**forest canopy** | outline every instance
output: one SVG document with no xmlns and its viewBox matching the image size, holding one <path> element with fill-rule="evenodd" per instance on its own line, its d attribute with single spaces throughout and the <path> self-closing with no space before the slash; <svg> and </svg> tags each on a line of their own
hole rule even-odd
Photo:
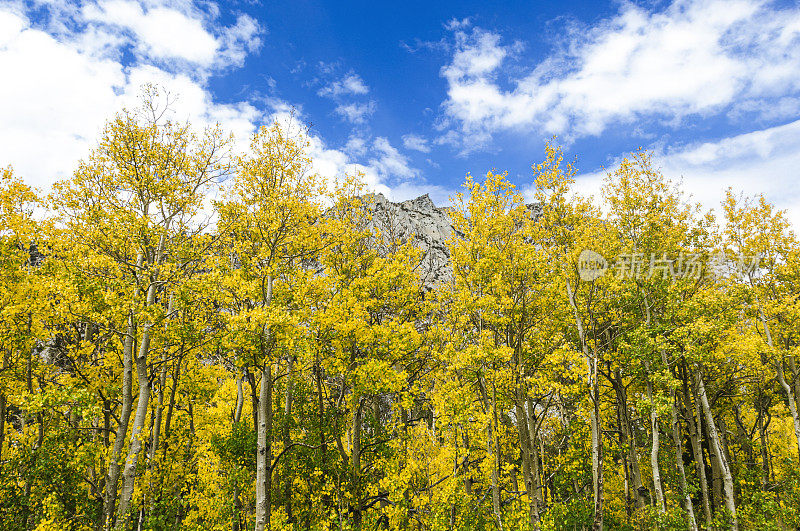
<svg viewBox="0 0 800 531">
<path fill-rule="evenodd" d="M 636 150 L 607 175 L 600 198 L 584 197 L 575 182 L 576 169 L 552 143 L 532 170 L 533 205 L 502 173 L 467 179 L 447 210 L 452 224 L 447 281 L 429 285 L 419 273 L 425 250 L 373 222 L 361 176 L 316 175 L 302 127 L 276 123 L 260 128 L 242 151 L 220 127 L 197 131 L 165 114 L 163 93 L 146 89 L 141 108 L 121 112 L 107 123 L 90 155 L 47 195 L 31 188 L 9 166 L 0 177 L 0 525 L 8 530 L 91 529 L 325 529 L 797 529 L 800 525 L 800 370 L 800 246 L 785 215 L 760 196 L 747 199 L 730 190 L 717 215 L 707 212 L 657 168 L 650 154 Z"/>
</svg>

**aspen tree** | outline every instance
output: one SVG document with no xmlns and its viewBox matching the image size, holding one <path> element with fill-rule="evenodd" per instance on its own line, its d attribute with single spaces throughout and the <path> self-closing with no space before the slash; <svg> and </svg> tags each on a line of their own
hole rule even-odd
<svg viewBox="0 0 800 531">
<path fill-rule="evenodd" d="M 667 354 L 668 344 L 670 300 L 675 297 L 678 283 L 691 283 L 696 279 L 684 278 L 679 257 L 688 256 L 693 252 L 692 236 L 698 229 L 693 218 L 697 209 L 686 202 L 679 189 L 654 167 L 651 157 L 647 152 L 639 151 L 624 159 L 616 170 L 606 178 L 603 194 L 609 209 L 608 219 L 615 229 L 629 270 L 624 272 L 626 278 L 625 287 L 631 291 L 627 301 L 634 301 L 637 307 L 630 326 L 633 331 L 631 341 L 638 353 L 635 357 L 642 365 L 650 411 L 651 452 L 650 459 L 657 509 L 660 514 L 666 513 L 667 503 L 659 459 L 660 436 L 659 417 L 662 401 L 653 383 L 671 374 L 672 363 Z M 674 391 L 675 382 L 670 382 L 669 397 L 673 439 L 676 450 L 681 449 L 681 437 Z M 683 502 L 690 528 L 696 529 L 694 510 L 687 488 L 682 462 L 677 460 L 679 475 L 683 478 L 681 486 Z"/>
<path fill-rule="evenodd" d="M 293 125 L 276 123 L 259 129 L 252 138 L 249 153 L 238 158 L 235 179 L 225 198 L 218 205 L 220 218 L 217 227 L 231 253 L 219 262 L 229 268 L 226 286 L 233 300 L 229 326 L 233 335 L 231 345 L 241 352 L 241 361 L 259 380 L 257 393 L 251 379 L 257 439 L 256 470 L 256 530 L 271 529 L 272 478 L 277 456 L 273 449 L 274 391 L 275 380 L 286 375 L 290 365 L 297 328 L 292 288 L 302 271 L 302 261 L 313 257 L 318 245 L 318 232 L 314 222 L 321 216 L 323 188 L 318 176 L 310 171 L 310 160 L 306 154 L 307 140 L 303 131 Z"/>
<path fill-rule="evenodd" d="M 725 216 L 725 242 L 738 269 L 738 273 L 748 285 L 753 298 L 760 330 L 773 358 L 774 370 L 778 381 L 787 398 L 798 448 L 800 453 L 800 384 L 800 374 L 797 369 L 793 349 L 798 343 L 793 337 L 792 326 L 797 320 L 790 301 L 796 300 L 799 294 L 792 289 L 793 280 L 797 275 L 796 262 L 800 247 L 782 211 L 777 211 L 760 195 L 753 201 L 738 201 L 729 188 L 723 205 Z"/>
<path fill-rule="evenodd" d="M 608 349 L 607 333 L 614 324 L 614 285 L 609 278 L 597 277 L 587 281 L 581 281 L 580 258 L 582 251 L 600 249 L 613 255 L 618 246 L 604 223 L 600 223 L 601 214 L 588 200 L 573 193 L 571 189 L 576 171 L 570 163 L 562 168 L 563 156 L 560 150 L 547 144 L 545 161 L 534 166 L 535 188 L 534 196 L 543 209 L 537 227 L 536 241 L 545 249 L 547 258 L 556 272 L 556 278 L 565 299 L 572 311 L 574 331 L 572 343 L 576 351 L 583 353 L 588 373 L 587 384 L 590 400 L 593 517 L 593 529 L 603 529 L 604 468 L 603 437 L 601 409 L 600 379 L 604 350 Z"/>
<path fill-rule="evenodd" d="M 71 179 L 57 183 L 51 202 L 64 229 L 59 248 L 67 265 L 88 280 L 107 273 L 109 264 L 116 267 L 115 277 L 107 280 L 127 296 L 127 325 L 118 332 L 123 344 L 123 369 L 122 403 L 113 449 L 109 458 L 105 489 L 104 523 L 106 528 L 124 526 L 129 515 L 150 396 L 149 361 L 153 331 L 165 317 L 166 301 L 163 286 L 180 281 L 184 273 L 182 265 L 175 262 L 177 252 L 203 228 L 198 216 L 206 189 L 228 171 L 227 142 L 219 129 L 207 129 L 201 138 L 193 134 L 189 126 L 167 119 L 169 95 L 154 87 L 145 87 L 141 109 L 124 111 L 106 125 L 96 149 L 79 167 Z M 134 370 L 139 385 L 132 425 Z M 183 264 L 192 263 L 192 257 L 184 257 Z M 122 489 L 117 493 L 121 473 Z M 126 440 L 129 449 L 124 453 Z"/>
<path fill-rule="evenodd" d="M 11 167 L 0 169 L 0 352 L 0 373 L 3 377 L 0 381 L 0 477 L 3 473 L 3 455 L 6 443 L 6 420 L 9 404 L 9 395 L 17 393 L 16 386 L 25 382 L 28 393 L 33 391 L 30 381 L 32 357 L 31 351 L 37 338 L 41 340 L 45 337 L 44 330 L 33 326 L 32 312 L 37 306 L 35 285 L 37 281 L 33 262 L 36 244 L 45 243 L 36 241 L 39 225 L 33 218 L 34 207 L 40 204 L 36 192 L 15 175 Z M 27 360 L 26 366 L 22 367 L 23 360 Z M 6 377 L 11 373 L 15 377 Z"/>
</svg>

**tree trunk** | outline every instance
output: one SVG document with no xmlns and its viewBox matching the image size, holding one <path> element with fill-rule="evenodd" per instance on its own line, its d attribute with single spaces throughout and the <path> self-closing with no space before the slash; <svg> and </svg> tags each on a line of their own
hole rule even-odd
<svg viewBox="0 0 800 531">
<path fill-rule="evenodd" d="M 535 491 L 534 482 L 531 463 L 532 459 L 530 450 L 532 447 L 529 440 L 527 417 L 523 403 L 522 393 L 518 391 L 515 403 L 515 412 L 516 416 L 522 464 L 523 480 L 528 497 L 529 509 L 529 521 L 532 530 L 539 530 L 539 510 L 537 497 Z"/>
<path fill-rule="evenodd" d="M 123 474 L 123 484 L 117 511 L 118 517 L 116 523 L 117 527 L 125 525 L 124 520 L 127 516 L 134 489 L 138 459 L 142 444 L 142 436 L 141 431 L 144 425 L 148 410 L 150 389 L 147 362 L 147 358 L 150 348 L 152 323 L 145 323 L 136 359 L 136 364 L 139 387 L 139 394 L 136 414 L 132 428 L 128 453 Z M 158 285 L 159 267 L 163 260 L 166 238 L 162 233 L 152 261 L 147 260 L 148 264 L 154 267 L 149 276 L 149 283 L 144 304 L 145 309 L 152 307 L 155 303 L 156 293 Z M 145 257 L 141 252 L 137 261 L 142 267 L 145 263 Z M 165 228 L 169 230 L 169 222 Z"/>
<path fill-rule="evenodd" d="M 686 512 L 688 525 L 691 531 L 697 531 L 698 527 L 695 516 L 692 500 L 688 488 L 683 460 L 683 456 L 682 437 L 678 415 L 677 398 L 674 387 L 670 389 L 670 399 L 672 423 L 672 434 L 675 450 L 676 460 L 684 508 Z M 661 356 L 665 367 L 669 366 L 665 351 L 661 350 Z"/>
<path fill-rule="evenodd" d="M 798 415 L 798 410 L 796 404 L 796 398 L 791 386 L 787 382 L 784 375 L 784 364 L 782 359 L 776 362 L 776 372 L 779 383 L 784 390 L 787 396 L 789 408 L 792 417 L 796 441 L 798 449 L 798 455 L 800 455 L 800 418 Z"/>
<path fill-rule="evenodd" d="M 601 531 L 603 527 L 603 445 L 599 404 L 598 357 L 597 352 L 591 352 L 588 345 L 582 320 L 578 308 L 575 296 L 570 282 L 567 278 L 566 283 L 567 295 L 574 314 L 575 322 L 582 351 L 589 367 L 590 378 L 589 387 L 591 398 L 593 405 L 591 422 L 592 434 L 592 457 L 594 510 L 593 531 Z"/>
<path fill-rule="evenodd" d="M 123 475 L 123 483 L 118 510 L 117 527 L 123 526 L 129 510 L 134 488 L 139 454 L 142 448 L 143 428 L 147 417 L 150 389 L 147 359 L 147 354 L 149 350 L 151 333 L 149 323 L 144 329 L 138 355 L 136 359 L 137 374 L 139 382 L 139 393 L 136 413 L 134 417 L 134 422 L 132 427 L 128 454 Z M 155 291 L 154 285 L 150 288 Z"/>
<path fill-rule="evenodd" d="M 361 529 L 363 513 L 363 497 L 361 481 L 361 438 L 364 398 L 359 399 L 354 412 L 353 419 L 351 457 L 350 461 L 351 465 L 351 489 L 354 495 L 353 518 L 353 528 L 357 531 Z"/>
<path fill-rule="evenodd" d="M 592 458 L 594 509 L 593 531 L 601 531 L 603 527 L 603 489 L 604 485 L 603 474 L 603 444 L 599 403 L 598 362 L 596 354 L 593 360 L 592 380 L 592 398 L 593 406 L 591 422 L 592 424 Z"/>
<path fill-rule="evenodd" d="M 501 502 L 499 480 L 500 457 L 499 452 L 499 444 L 497 430 L 498 419 L 497 415 L 496 398 L 496 390 L 493 383 L 492 390 L 492 396 L 490 400 L 488 396 L 484 377 L 480 376 L 478 382 L 482 397 L 486 410 L 491 413 L 490 423 L 487 427 L 487 454 L 492 464 L 491 481 L 493 513 L 495 517 L 498 529 L 503 530 L 501 511 Z"/>
<path fill-rule="evenodd" d="M 647 392 L 650 403 L 650 423 L 652 438 L 652 442 L 650 459 L 651 465 L 656 502 L 657 511 L 662 514 L 666 511 L 659 463 L 658 459 L 660 440 L 657 411 L 653 399 L 653 388 L 649 373 L 647 379 Z"/>
<path fill-rule="evenodd" d="M 698 478 L 701 491 L 701 498 L 706 527 L 710 529 L 712 524 L 712 517 L 706 473 L 704 457 L 701 442 L 701 409 L 698 402 L 695 407 L 693 407 L 689 389 L 688 376 L 685 363 L 682 368 L 682 375 L 683 395 L 689 430 L 689 435 Z"/>
<path fill-rule="evenodd" d="M 6 408 L 6 398 L 4 394 L 0 391 L 0 477 L 2 477 L 3 453 L 4 446 L 5 442 L 5 430 Z"/>
<path fill-rule="evenodd" d="M 763 405 L 763 399 L 759 399 L 759 406 L 760 410 L 757 417 L 760 445 L 761 467 L 761 483 L 762 491 L 767 491 L 769 486 L 770 470 L 770 466 L 768 436 L 767 432 L 769 421 L 764 422 L 764 416 L 769 416 L 769 405 Z"/>
<path fill-rule="evenodd" d="M 165 460 L 168 446 L 169 438 L 171 431 L 171 422 L 176 402 L 176 396 L 180 375 L 180 368 L 183 356 L 182 352 L 175 363 L 172 379 L 173 382 L 170 391 L 170 398 L 167 408 L 167 412 L 164 424 L 164 441 L 162 454 Z"/>
<path fill-rule="evenodd" d="M 257 387 L 254 373 L 245 367 L 244 374 L 248 381 L 249 385 L 251 401 L 251 413 L 254 431 L 258 429 L 259 421 L 259 403 Z"/>
<path fill-rule="evenodd" d="M 235 424 L 240 422 L 244 402 L 242 378 L 243 378 L 242 370 L 237 367 L 235 370 L 235 378 L 237 390 L 237 399 L 234 411 L 234 416 L 233 420 Z"/>
<path fill-rule="evenodd" d="M 543 454 L 537 455 L 537 449 L 536 442 L 538 438 L 538 429 L 536 424 L 534 403 L 532 399 L 528 397 L 527 404 L 528 438 L 530 446 L 531 473 L 533 482 L 534 496 L 539 508 L 544 504 L 545 500 L 543 489 L 543 484 L 540 477 L 539 456 Z"/>
<path fill-rule="evenodd" d="M 164 345 L 161 359 L 162 367 L 159 375 L 157 404 L 154 419 L 154 424 L 151 445 L 149 455 L 149 468 L 151 471 L 155 460 L 155 456 L 160 446 L 164 404 L 164 392 L 166 384 L 168 363 L 167 364 L 168 352 L 168 346 Z M 167 315 L 172 316 L 174 309 L 174 293 L 171 293 L 167 310 Z"/>
<path fill-rule="evenodd" d="M 470 443 L 468 434 L 465 428 L 462 427 L 462 434 L 463 444 L 466 451 L 463 461 L 462 468 L 462 472 L 464 476 L 464 488 L 466 496 L 472 496 L 473 492 L 473 480 L 469 472 Z"/>
<path fill-rule="evenodd" d="M 777 377 L 780 384 L 787 396 L 790 411 L 793 421 L 796 441 L 798 448 L 798 456 L 800 456 L 800 418 L 798 415 L 798 405 L 797 398 L 791 387 L 786 381 L 784 373 L 784 362 L 783 358 L 779 353 L 779 358 L 776 362 L 775 368 Z M 774 346 L 771 331 L 765 314 L 759 301 L 759 313 L 764 330 L 768 345 L 774 350 L 777 351 Z M 793 380 L 796 375 L 796 371 L 792 371 L 793 375 Z M 794 381 L 794 384 L 800 386 L 800 382 Z M 752 279 L 750 279 L 751 283 L 752 286 Z"/>
<path fill-rule="evenodd" d="M 794 354 L 789 353 L 786 357 L 792 378 L 791 379 L 794 384 L 794 390 L 795 406 L 796 410 L 800 411 L 800 376 L 796 363 Z"/>
<path fill-rule="evenodd" d="M 256 531 L 264 531 L 271 528 L 271 474 L 272 452 L 271 443 L 272 421 L 272 366 L 270 360 L 265 360 L 262 372 L 258 405 L 257 450 L 256 504 Z"/>
<path fill-rule="evenodd" d="M 244 399 L 242 381 L 242 372 L 237 366 L 236 370 L 237 401 L 234 411 L 233 420 L 234 427 L 240 423 Z M 232 526 L 232 531 L 241 531 L 241 520 L 242 506 L 239 482 L 235 479 L 234 486 L 234 510 Z"/>
<path fill-rule="evenodd" d="M 641 473 L 639 465 L 639 458 L 629 412 L 627 405 L 627 396 L 623 380 L 619 369 L 615 370 L 614 388 L 616 397 L 618 414 L 620 425 L 620 433 L 621 445 L 626 448 L 627 456 L 627 460 L 630 476 L 630 489 L 636 509 L 644 507 L 647 503 L 642 494 L 645 489 L 641 477 Z"/>
<path fill-rule="evenodd" d="M 5 440 L 5 426 L 7 410 L 7 400 L 4 393 L 0 392 L 0 477 L 2 477 L 2 466 L 3 462 L 2 458 Z M 10 352 L 6 349 L 3 356 L 2 363 L 0 366 L 0 375 L 10 365 Z"/>
<path fill-rule="evenodd" d="M 732 476 L 721 444 L 707 396 L 706 391 L 701 374 L 698 370 L 695 374 L 698 393 L 703 411 L 705 415 L 706 425 L 710 443 L 714 450 L 713 454 L 722 475 L 723 486 L 724 490 L 724 501 L 731 518 L 731 529 L 738 531 L 738 522 L 736 511 Z"/>
<path fill-rule="evenodd" d="M 291 443 L 290 432 L 290 424 L 292 417 L 292 400 L 293 386 L 292 375 L 294 358 L 290 357 L 288 361 L 287 378 L 286 385 L 284 407 L 283 442 L 283 448 L 285 449 L 289 447 Z M 284 457 L 284 504 L 288 522 L 293 522 L 292 503 L 292 468 L 291 463 L 285 455 Z"/>
<path fill-rule="evenodd" d="M 108 470 L 105 486 L 105 494 L 103 514 L 103 524 L 106 529 L 110 529 L 114 524 L 114 517 L 117 498 L 117 489 L 121 466 L 120 462 L 127 434 L 128 425 L 132 410 L 133 355 L 136 327 L 131 309 L 128 319 L 128 324 L 123 345 L 123 365 L 122 402 L 120 415 L 113 448 L 109 461 Z M 141 267 L 141 256 L 138 263 Z"/>
<path fill-rule="evenodd" d="M 270 326 L 265 325 L 261 348 L 262 362 L 262 372 L 256 419 L 254 411 L 254 420 L 257 431 L 256 490 L 256 516 L 255 531 L 263 531 L 271 528 L 271 492 L 272 448 L 271 443 L 273 414 L 272 401 L 273 382 L 272 377 L 272 365 L 270 359 L 272 347 L 272 339 Z M 273 292 L 273 275 L 268 275 L 266 279 L 266 288 L 265 307 L 270 306 Z M 251 375 L 251 389 L 255 386 Z"/>
</svg>

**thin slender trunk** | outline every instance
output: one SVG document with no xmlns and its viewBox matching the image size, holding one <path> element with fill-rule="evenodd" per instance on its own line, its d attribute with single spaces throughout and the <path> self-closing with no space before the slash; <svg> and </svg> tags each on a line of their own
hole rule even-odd
<svg viewBox="0 0 800 531">
<path fill-rule="evenodd" d="M 147 506 L 150 502 L 149 497 L 149 493 L 152 492 L 154 471 L 157 458 L 157 453 L 161 443 L 164 403 L 164 393 L 167 377 L 167 346 L 165 345 L 162 352 L 161 363 L 162 364 L 158 379 L 158 383 L 157 400 L 154 412 L 151 412 L 151 437 L 149 449 L 146 455 L 147 461 L 147 469 L 149 473 L 150 483 L 148 487 L 148 494 L 145 504 L 140 510 L 139 527 L 141 527 L 145 511 L 150 510 Z M 168 306 L 168 315 L 171 315 L 174 309 L 174 294 L 171 294 Z"/>
<path fill-rule="evenodd" d="M 464 476 L 464 489 L 467 496 L 471 496 L 473 493 L 473 480 L 469 473 L 469 464 L 470 448 L 469 437 L 466 430 L 462 426 L 462 434 L 463 444 L 466 451 L 463 461 L 462 468 L 462 472 Z"/>
<path fill-rule="evenodd" d="M 145 325 L 139 351 L 135 361 L 139 383 L 139 391 L 137 407 L 131 432 L 128 455 L 126 459 L 119 505 L 117 513 L 117 526 L 122 526 L 129 510 L 134 489 L 139 455 L 142 447 L 143 429 L 147 415 L 149 402 L 150 388 L 147 360 L 146 356 L 149 349 L 150 339 L 149 325 Z"/>
<path fill-rule="evenodd" d="M 167 365 L 167 346 L 165 345 L 163 349 L 161 362 L 162 366 L 159 376 L 158 385 L 159 383 L 156 411 L 154 417 L 154 426 L 149 457 L 149 464 L 148 469 L 152 470 L 155 461 L 155 457 L 161 442 L 161 435 L 164 404 L 164 392 L 166 384 L 168 363 Z M 171 292 L 167 312 L 170 317 L 174 311 L 174 293 Z"/>
<path fill-rule="evenodd" d="M 292 377 L 294 358 L 290 356 L 288 363 L 284 408 L 283 441 L 283 449 L 288 448 L 291 443 L 290 432 L 290 424 L 292 417 L 293 382 Z M 288 522 L 293 522 L 292 503 L 292 468 L 291 463 L 288 457 L 284 456 L 284 504 Z"/>
<path fill-rule="evenodd" d="M 784 371 L 785 369 L 783 360 L 781 359 L 776 362 L 776 372 L 779 383 L 784 390 L 787 396 L 789 408 L 792 417 L 796 441 L 798 449 L 798 455 L 800 455 L 800 416 L 798 416 L 798 411 L 796 403 L 796 398 L 791 386 L 787 382 L 784 375 Z"/>
<path fill-rule="evenodd" d="M 660 446 L 660 440 L 657 411 L 653 399 L 653 389 L 652 382 L 648 375 L 647 388 L 648 398 L 651 404 L 650 413 L 650 423 L 652 438 L 652 442 L 650 459 L 655 493 L 656 497 L 656 506 L 659 513 L 663 514 L 666 510 L 659 464 L 658 457 Z"/>
<path fill-rule="evenodd" d="M 244 401 L 243 390 L 242 377 L 243 379 L 242 370 L 236 368 L 235 378 L 237 390 L 237 399 L 234 412 L 234 423 L 240 422 L 243 405 Z"/>
<path fill-rule="evenodd" d="M 545 460 L 546 456 L 543 438 L 539 438 L 539 457 L 541 460 L 541 467 L 542 479 L 540 483 L 541 485 L 542 496 L 541 503 L 546 506 L 547 502 L 548 494 L 548 484 L 546 478 L 546 471 L 547 469 Z M 550 488 L 550 494 L 552 497 L 552 488 Z"/>
<path fill-rule="evenodd" d="M 592 456 L 594 509 L 593 530 L 598 531 L 603 530 L 603 490 L 604 486 L 603 471 L 603 445 L 599 405 L 598 364 L 597 356 L 594 356 L 593 362 L 592 379 L 592 399 L 593 405 L 592 426 Z"/>
<path fill-rule="evenodd" d="M 728 431 L 726 421 L 724 416 L 720 415 L 716 418 L 717 430 L 719 436 L 722 449 L 722 454 L 725 458 L 725 462 L 727 466 L 728 471 L 731 475 L 733 481 L 733 470 L 735 469 L 736 461 L 736 455 L 731 453 L 728 442 Z M 736 490 L 734 490 L 734 495 L 736 494 Z M 735 487 L 735 482 L 733 482 L 734 487 Z"/>
<path fill-rule="evenodd" d="M 360 531 L 362 524 L 363 508 L 362 504 L 361 465 L 361 442 L 362 420 L 362 410 L 364 403 L 364 398 L 360 398 L 353 414 L 352 442 L 351 451 L 351 488 L 354 495 L 353 518 L 353 528 Z"/>
<path fill-rule="evenodd" d="M 324 429 L 325 425 L 325 412 L 322 388 L 322 369 L 319 358 L 318 352 L 316 355 L 314 371 L 315 373 L 315 380 L 319 428 L 319 433 L 321 449 L 321 454 L 324 456 L 327 452 L 327 447 L 325 433 Z"/>
<path fill-rule="evenodd" d="M 478 383 L 482 401 L 486 412 L 490 413 L 490 421 L 486 428 L 486 432 L 487 438 L 486 443 L 487 455 L 492 466 L 491 477 L 492 506 L 498 529 L 502 530 L 501 503 L 500 495 L 499 478 L 500 459 L 499 452 L 499 444 L 497 440 L 497 422 L 496 395 L 494 385 L 491 400 L 487 392 L 485 380 L 484 376 L 479 376 Z"/>
<path fill-rule="evenodd" d="M 259 397 L 258 414 L 259 422 L 257 430 L 256 497 L 256 531 L 264 531 L 271 528 L 271 475 L 272 453 L 271 443 L 272 421 L 272 393 L 273 389 L 272 374 L 272 365 L 269 360 L 265 360 L 262 372 Z"/>
<path fill-rule="evenodd" d="M 259 405 L 258 392 L 256 386 L 255 374 L 245 368 L 245 375 L 247 378 L 249 385 L 251 400 L 251 412 L 254 430 L 258 430 L 259 420 Z"/>
<path fill-rule="evenodd" d="M 741 409 L 739 404 L 734 404 L 733 409 L 734 423 L 736 427 L 736 437 L 740 445 L 746 451 L 746 466 L 751 470 L 756 466 L 753 442 L 749 433 L 745 425 L 745 421 L 742 416 Z M 757 416 L 762 413 L 757 412 Z"/>
<path fill-rule="evenodd" d="M 162 360 L 163 365 L 159 375 L 158 385 L 159 385 L 156 405 L 153 422 L 153 429 L 148 460 L 148 469 L 152 470 L 155 463 L 155 457 L 161 442 L 161 432 L 163 421 L 164 397 L 164 388 L 166 384 L 166 374 L 167 376 L 166 362 Z"/>
<path fill-rule="evenodd" d="M 632 480 L 631 467 L 628 458 L 626 447 L 627 443 L 627 439 L 621 411 L 620 407 L 619 394 L 615 393 L 615 398 L 616 412 L 620 453 L 620 459 L 624 473 L 623 482 L 625 499 L 626 523 L 630 524 L 630 517 L 632 514 L 632 508 L 633 500 L 631 492 L 631 486 Z M 613 384 L 616 392 L 616 383 Z"/>
<path fill-rule="evenodd" d="M 495 459 L 492 474 L 492 494 L 493 508 L 497 521 L 499 530 L 503 529 L 501 510 L 500 488 L 499 484 L 500 478 L 500 451 L 498 427 L 499 423 L 498 421 L 497 400 L 496 386 L 493 379 L 492 384 L 492 398 L 491 402 L 492 410 L 492 425 L 493 425 L 491 441 L 494 447 L 494 455 Z"/>
<path fill-rule="evenodd" d="M 5 440 L 5 427 L 7 407 L 7 400 L 4 393 L 0 392 L 0 477 L 2 477 L 2 466 L 3 462 L 2 458 Z M 10 362 L 10 353 L 6 350 L 4 353 L 0 373 L 4 371 Z"/>
<path fill-rule="evenodd" d="M 793 422 L 796 441 L 798 449 L 798 456 L 800 456 L 800 418 L 798 415 L 798 405 L 797 398 L 790 385 L 786 381 L 784 373 L 784 358 L 781 356 L 776 360 L 775 369 L 778 380 L 787 395 L 788 403 Z M 768 345 L 774 350 L 777 351 L 774 346 L 771 331 L 765 314 L 759 300 L 759 312 Z M 791 362 L 793 370 L 793 384 L 800 388 L 800 383 L 796 379 L 796 369 L 792 358 Z M 750 277 L 751 287 L 753 283 Z"/>
<path fill-rule="evenodd" d="M 161 428 L 164 415 L 164 390 L 167 385 L 167 347 L 165 344 L 161 357 L 161 371 L 158 377 L 158 399 L 153 430 L 153 439 L 150 448 L 150 464 L 149 469 L 152 470 L 158 448 L 161 444 Z M 171 293 L 169 297 L 169 304 L 167 307 L 167 315 L 171 316 L 175 309 L 175 294 Z"/>
<path fill-rule="evenodd" d="M 5 441 L 5 430 L 6 408 L 6 398 L 4 394 L 0 391 L 0 476 L 2 476 L 3 452 Z"/>
<path fill-rule="evenodd" d="M 105 486 L 105 494 L 103 514 L 103 526 L 109 530 L 114 524 L 114 517 L 117 498 L 117 489 L 121 466 L 121 456 L 127 435 L 127 431 L 132 410 L 133 354 L 136 327 L 132 312 L 128 316 L 128 324 L 123 345 L 123 370 L 122 393 L 122 405 L 114 443 L 109 461 L 108 470 Z M 141 256 L 139 261 L 141 266 Z"/>
<path fill-rule="evenodd" d="M 233 417 L 233 424 L 236 425 L 240 423 L 244 399 L 242 381 L 242 375 L 240 369 L 236 367 L 236 372 L 237 400 Z M 241 519 L 242 507 L 240 489 L 238 480 L 234 480 L 234 512 L 232 526 L 232 531 L 240 531 L 241 527 Z"/>
<path fill-rule="evenodd" d="M 530 449 L 532 448 L 529 437 L 527 421 L 528 421 L 524 406 L 522 404 L 523 399 L 520 391 L 515 402 L 515 412 L 517 419 L 517 424 L 521 456 L 523 479 L 528 497 L 529 509 L 529 519 L 530 525 L 533 530 L 538 530 L 540 517 L 537 497 L 535 491 L 531 462 L 532 461 Z"/>
<path fill-rule="evenodd" d="M 589 388 L 593 405 L 591 422 L 592 434 L 592 446 L 593 498 L 594 506 L 593 531 L 601 531 L 603 527 L 603 445 L 599 404 L 598 357 L 597 352 L 590 352 L 585 333 L 583 322 L 579 312 L 575 295 L 569 280 L 567 278 L 566 283 L 567 295 L 574 314 L 576 327 L 581 345 L 581 348 L 588 365 L 590 376 Z"/>
<path fill-rule="evenodd" d="M 763 400 L 759 400 L 759 406 L 760 410 L 757 417 L 760 445 L 761 467 L 761 481 L 762 491 L 767 491 L 769 487 L 770 469 L 769 452 L 769 448 L 767 431 L 769 420 L 764 423 L 764 416 L 769 416 L 769 406 L 764 407 Z"/>
<path fill-rule="evenodd" d="M 531 473 L 533 482 L 534 496 L 539 507 L 543 505 L 545 501 L 543 489 L 543 484 L 540 477 L 539 456 L 537 450 L 536 442 L 538 438 L 538 431 L 536 423 L 534 404 L 532 398 L 527 398 L 527 413 L 528 439 L 530 446 Z"/>
<path fill-rule="evenodd" d="M 273 381 L 270 357 L 272 348 L 272 339 L 270 327 L 265 326 L 261 351 L 263 365 L 257 411 L 257 425 L 257 441 L 256 480 L 256 518 L 255 531 L 262 531 L 271 528 L 271 483 L 272 461 L 272 447 L 271 443 L 273 414 L 272 403 Z M 266 298 L 265 303 L 267 307 L 271 304 L 273 289 L 273 277 L 268 275 L 266 281 Z"/>
<path fill-rule="evenodd" d="M 623 380 L 619 369 L 615 370 L 614 388 L 617 402 L 618 416 L 620 420 L 620 436 L 622 445 L 626 448 L 627 456 L 627 460 L 630 476 L 630 489 L 636 509 L 646 506 L 646 502 L 642 494 L 645 490 L 641 477 L 638 452 L 636 442 L 631 424 L 629 411 L 627 405 L 627 396 Z"/>
<path fill-rule="evenodd" d="M 731 529 L 738 531 L 738 521 L 737 517 L 733 486 L 733 482 L 729 467 L 723 451 L 710 406 L 708 400 L 706 391 L 701 374 L 698 370 L 695 374 L 698 393 L 703 411 L 705 415 L 706 425 L 709 436 L 709 442 L 714 448 L 714 456 L 721 471 L 724 491 L 724 501 L 731 518 Z"/>
<path fill-rule="evenodd" d="M 689 390 L 689 386 L 687 381 L 689 377 L 685 365 L 682 368 L 682 377 L 683 395 L 691 445 L 701 492 L 701 498 L 706 527 L 711 529 L 712 521 L 712 517 L 705 466 L 705 461 L 700 440 L 701 436 L 701 430 L 700 428 L 701 418 L 699 402 L 694 408 L 693 406 Z"/>
<path fill-rule="evenodd" d="M 120 494 L 120 500 L 117 512 L 117 526 L 123 525 L 130 507 L 131 500 L 134 490 L 139 454 L 142 447 L 142 431 L 147 415 L 149 402 L 150 388 L 147 358 L 150 349 L 152 323 L 146 323 L 143 328 L 142 337 L 137 355 L 135 360 L 139 386 L 138 402 L 130 437 L 129 449 L 123 473 L 123 485 Z M 156 280 L 157 276 L 157 271 L 151 279 L 146 298 L 146 307 L 154 306 L 157 286 Z M 163 247 L 163 236 L 159 248 L 159 253 Z"/>
<path fill-rule="evenodd" d="M 181 353 L 176 361 L 172 379 L 173 381 L 170 391 L 170 395 L 164 427 L 164 437 L 163 454 L 166 458 L 166 452 L 171 429 L 171 422 L 176 402 L 176 396 L 180 375 L 180 368 L 183 356 Z"/>
<path fill-rule="evenodd" d="M 791 379 L 794 385 L 794 390 L 795 406 L 796 410 L 800 411 L 800 376 L 796 363 L 794 354 L 789 353 L 786 357 L 792 378 Z"/>
<path fill-rule="evenodd" d="M 685 509 L 690 530 L 697 531 L 698 527 L 695 516 L 692 500 L 688 488 L 683 460 L 683 454 L 682 437 L 678 415 L 677 398 L 674 387 L 670 389 L 670 399 L 672 423 L 672 434 L 675 450 L 676 460 L 684 508 Z M 665 351 L 661 350 L 661 356 L 665 367 L 669 366 Z"/>
</svg>

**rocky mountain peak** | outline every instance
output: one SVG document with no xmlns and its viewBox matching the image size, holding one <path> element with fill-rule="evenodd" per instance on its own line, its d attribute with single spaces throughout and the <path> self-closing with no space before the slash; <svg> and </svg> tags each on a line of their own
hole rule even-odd
<svg viewBox="0 0 800 531">
<path fill-rule="evenodd" d="M 454 228 L 449 215 L 449 207 L 437 207 L 428 194 L 400 202 L 391 202 L 382 193 L 363 195 L 363 204 L 370 212 L 372 219 L 371 225 L 379 230 L 387 240 L 411 241 L 422 250 L 423 256 L 419 267 L 422 279 L 427 289 L 432 289 L 443 283 L 451 282 L 453 275 L 447 242 L 454 235 Z M 535 203 L 526 205 L 529 215 L 535 219 L 541 214 L 541 205 Z"/>
<path fill-rule="evenodd" d="M 449 217 L 445 210 L 436 206 L 428 194 L 412 199 L 400 202 L 392 202 L 381 194 L 364 195 L 364 203 L 372 217 L 372 225 L 390 240 L 411 241 L 422 250 L 423 256 L 419 267 L 421 276 L 427 288 L 432 288 L 453 278 L 449 260 L 449 251 L 446 243 L 453 233 L 453 227 Z"/>
</svg>

